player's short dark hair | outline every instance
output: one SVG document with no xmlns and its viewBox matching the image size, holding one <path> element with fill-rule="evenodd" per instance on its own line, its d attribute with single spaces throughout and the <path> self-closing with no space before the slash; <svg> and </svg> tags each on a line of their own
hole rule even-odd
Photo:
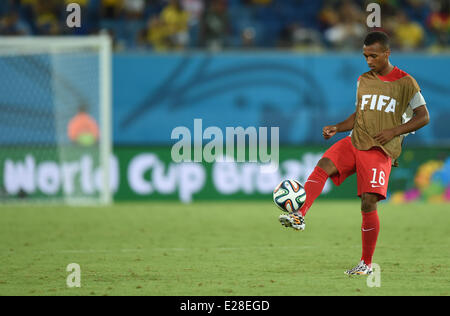
<svg viewBox="0 0 450 316">
<path fill-rule="evenodd" d="M 389 49 L 390 47 L 390 42 L 389 37 L 386 33 L 379 31 L 374 31 L 369 33 L 366 37 L 364 41 L 364 45 L 368 46 L 377 43 L 381 44 L 385 49 Z"/>
</svg>

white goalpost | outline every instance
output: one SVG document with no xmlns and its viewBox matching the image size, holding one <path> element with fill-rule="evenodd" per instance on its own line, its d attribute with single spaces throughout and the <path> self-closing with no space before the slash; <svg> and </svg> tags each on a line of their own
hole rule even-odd
<svg viewBox="0 0 450 316">
<path fill-rule="evenodd" d="M 112 56 L 111 39 L 106 35 L 82 37 L 0 37 L 0 203 L 19 202 L 49 202 L 69 204 L 108 204 L 112 202 L 110 167 L 112 160 L 111 106 Z"/>
</svg>

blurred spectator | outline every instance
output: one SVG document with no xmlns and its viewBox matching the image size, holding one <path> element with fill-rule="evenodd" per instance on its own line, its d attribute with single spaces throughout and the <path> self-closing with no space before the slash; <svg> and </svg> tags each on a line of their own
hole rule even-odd
<svg viewBox="0 0 450 316">
<path fill-rule="evenodd" d="M 182 8 L 180 0 L 170 0 L 169 5 L 165 7 L 161 13 L 160 18 L 162 23 L 166 29 L 167 35 L 169 38 L 170 46 L 173 48 L 181 48 L 185 47 L 188 43 L 189 39 L 188 27 L 189 17 L 189 13 Z"/>
<path fill-rule="evenodd" d="M 154 15 L 149 18 L 145 29 L 140 33 L 140 42 L 144 44 L 149 44 L 154 49 L 158 51 L 166 51 L 172 49 L 179 49 L 183 48 L 188 44 L 189 38 L 189 13 L 183 9 L 179 0 L 171 0 L 169 4 L 165 7 L 163 9 L 159 15 Z"/>
<path fill-rule="evenodd" d="M 58 10 L 58 3 L 55 1 L 46 1 L 42 2 L 37 2 L 35 6 L 36 22 L 36 30 L 38 35 L 56 35 L 60 34 L 62 30 L 60 26 L 61 26 L 59 13 L 62 12 Z"/>
<path fill-rule="evenodd" d="M 396 49 L 407 50 L 412 50 L 417 49 L 421 47 L 424 40 L 424 30 L 422 26 L 417 22 L 410 21 L 408 16 L 403 12 L 399 12 L 393 20 L 395 21 L 393 29 L 393 37 L 392 41 Z"/>
<path fill-rule="evenodd" d="M 149 19 L 146 28 L 141 35 L 141 42 L 145 45 L 146 43 L 150 44 L 152 48 L 156 51 L 167 51 L 171 46 L 169 39 L 169 33 L 167 28 L 162 20 L 159 16 L 154 16 Z"/>
<path fill-rule="evenodd" d="M 429 5 L 430 1 L 418 0 L 406 0 L 406 4 L 404 8 L 404 12 L 408 15 L 410 19 L 419 23 L 423 26 L 425 26 L 426 22 L 427 19 L 430 14 L 431 9 Z"/>
<path fill-rule="evenodd" d="M 30 35 L 31 33 L 31 29 L 29 25 L 25 21 L 21 20 L 18 13 L 14 12 L 9 15 L 5 16 L 0 19 L 0 34 L 5 35 Z"/>
<path fill-rule="evenodd" d="M 244 29 L 243 29 L 241 34 L 241 38 L 242 48 L 245 49 L 250 49 L 255 48 L 256 44 L 255 41 L 256 33 L 253 27 L 248 27 Z"/>
<path fill-rule="evenodd" d="M 182 5 L 183 9 L 189 13 L 189 35 L 190 43 L 189 47 L 194 48 L 199 46 L 200 38 L 200 22 L 204 12 L 205 5 L 203 0 L 182 0 Z"/>
<path fill-rule="evenodd" d="M 101 7 L 102 17 L 106 19 L 114 19 L 118 18 L 123 7 L 123 0 L 102 0 L 101 3 Z"/>
<path fill-rule="evenodd" d="M 393 17 L 401 8 L 401 2 L 398 0 L 379 0 L 375 2 L 380 5 L 381 9 L 382 15 L 389 17 Z M 368 3 L 374 1 L 365 1 Z"/>
<path fill-rule="evenodd" d="M 189 15 L 189 21 L 190 25 L 198 23 L 204 11 L 205 5 L 203 0 L 181 0 L 181 3 L 183 8 Z"/>
<path fill-rule="evenodd" d="M 350 1 L 345 1 L 339 8 L 338 16 L 330 16 L 329 22 L 335 23 L 323 33 L 326 40 L 331 46 L 333 48 L 345 50 L 352 50 L 361 47 L 362 40 L 367 32 L 365 24 L 363 23 L 364 17 L 359 9 Z"/>
<path fill-rule="evenodd" d="M 133 19 L 131 20 L 142 19 L 145 8 L 145 0 L 123 0 L 123 8 L 125 12 L 127 20 L 128 19 Z"/>
<path fill-rule="evenodd" d="M 433 11 L 430 15 L 428 19 L 428 25 L 432 34 L 434 35 L 435 39 L 432 49 L 437 50 L 450 46 L 450 2 L 447 0 L 442 0 L 435 4 Z"/>
<path fill-rule="evenodd" d="M 340 18 L 338 13 L 336 9 L 335 10 L 331 4 L 325 4 L 319 13 L 318 16 L 320 30 L 323 31 L 332 27 L 333 26 L 338 24 Z"/>
<path fill-rule="evenodd" d="M 223 49 L 226 45 L 227 38 L 229 33 L 229 22 L 226 3 L 224 0 L 212 0 L 208 4 L 201 22 L 201 29 L 200 34 L 202 46 L 208 49 L 213 50 L 218 50 Z M 244 36 L 245 40 L 245 34 L 241 34 Z"/>
<path fill-rule="evenodd" d="M 322 49 L 321 34 L 316 30 L 308 28 L 303 27 L 297 23 L 293 23 L 286 26 L 282 31 L 280 38 L 279 46 L 283 48 L 292 48 L 298 50 L 313 50 L 317 51 Z"/>
</svg>

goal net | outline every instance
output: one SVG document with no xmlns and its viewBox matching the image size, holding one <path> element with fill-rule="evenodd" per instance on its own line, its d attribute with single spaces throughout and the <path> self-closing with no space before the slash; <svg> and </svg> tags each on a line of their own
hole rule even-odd
<svg viewBox="0 0 450 316">
<path fill-rule="evenodd" d="M 0 203 L 9 202 L 51 202 L 69 204 L 108 204 L 112 200 L 110 174 L 111 149 L 112 145 L 110 126 L 111 122 L 111 42 L 108 36 L 83 37 L 0 37 Z"/>
</svg>

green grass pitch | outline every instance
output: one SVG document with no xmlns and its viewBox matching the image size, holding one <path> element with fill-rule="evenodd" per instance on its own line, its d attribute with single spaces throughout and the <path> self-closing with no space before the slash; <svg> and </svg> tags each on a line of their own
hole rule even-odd
<svg viewBox="0 0 450 316">
<path fill-rule="evenodd" d="M 0 206 L 0 295 L 105 295 L 242 296 L 369 295 L 450 295 L 450 210 L 448 204 L 410 204 L 401 206 L 383 203 L 379 207 L 381 229 L 374 260 L 381 268 L 379 287 L 368 287 L 365 277 L 349 277 L 344 275 L 344 270 L 353 267 L 359 260 L 361 252 L 360 232 L 361 218 L 358 201 L 348 202 L 317 201 L 306 217 L 306 231 L 298 232 L 282 227 L 276 219 L 280 213 L 271 202 L 199 202 L 187 205 L 166 202 L 118 204 L 112 207 Z M 69 274 L 65 268 L 71 263 L 78 263 L 81 269 L 81 288 L 67 288 L 66 281 Z"/>
</svg>

